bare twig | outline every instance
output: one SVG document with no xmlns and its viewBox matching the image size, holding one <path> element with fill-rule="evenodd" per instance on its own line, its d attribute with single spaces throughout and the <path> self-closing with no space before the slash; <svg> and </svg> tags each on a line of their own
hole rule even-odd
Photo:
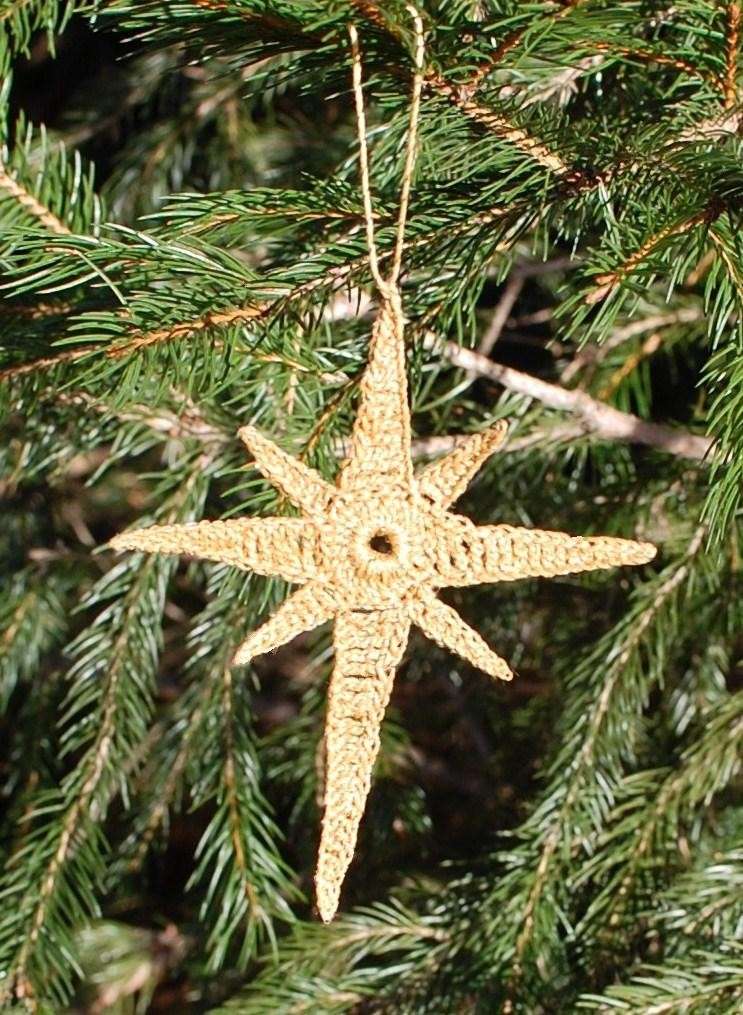
<svg viewBox="0 0 743 1015">
<path fill-rule="evenodd" d="M 684 287 L 688 289 L 694 287 L 701 281 L 712 266 L 715 260 L 716 256 L 714 247 L 709 247 L 688 274 L 684 280 Z"/>
<path fill-rule="evenodd" d="M 649 332 L 679 324 L 696 322 L 704 319 L 704 310 L 700 307 L 686 307 L 667 314 L 653 314 L 616 329 L 608 339 L 599 346 L 588 345 L 581 349 L 566 367 L 560 376 L 560 384 L 566 384 L 587 366 L 596 364 L 605 359 L 608 353 L 630 339 Z"/>
<path fill-rule="evenodd" d="M 524 276 L 515 273 L 510 276 L 508 280 L 488 326 L 482 337 L 478 346 L 478 351 L 486 357 L 490 354 L 502 331 L 510 315 L 512 309 L 524 285 Z"/>
<path fill-rule="evenodd" d="M 671 148 L 677 145 L 709 140 L 723 140 L 738 133 L 743 122 L 743 114 L 740 109 L 725 109 L 708 118 L 695 123 L 682 131 L 678 136 L 665 143 L 664 148 Z"/>
<path fill-rule="evenodd" d="M 710 438 L 646 421 L 601 402 L 578 390 L 569 390 L 506 366 L 495 363 L 476 352 L 468 350 L 453 342 L 441 342 L 433 333 L 424 337 L 424 347 L 434 349 L 456 366 L 499 383 L 509 390 L 536 400 L 551 408 L 571 413 L 579 418 L 585 430 L 606 440 L 647 445 L 678 456 L 701 461 L 710 455 L 713 443 Z"/>
<path fill-rule="evenodd" d="M 524 280 L 574 268 L 582 264 L 582 259 L 579 255 L 573 256 L 562 255 L 544 260 L 529 260 L 515 263 L 512 274 Z"/>
<path fill-rule="evenodd" d="M 627 377 L 631 375 L 637 368 L 641 361 L 653 355 L 662 346 L 662 336 L 660 332 L 655 331 L 648 336 L 637 351 L 630 354 L 624 362 L 611 376 L 603 387 L 598 392 L 599 399 L 603 400 L 610 397 Z"/>
<path fill-rule="evenodd" d="M 183 395 L 181 405 L 177 411 L 161 407 L 155 409 L 145 405 L 135 405 L 125 409 L 120 409 L 84 393 L 71 394 L 48 389 L 41 396 L 62 404 L 83 409 L 104 416 L 111 415 L 123 422 L 140 423 L 169 440 L 184 441 L 189 439 L 198 441 L 205 446 L 205 453 L 212 459 L 231 444 L 238 443 L 235 431 L 207 421 L 196 404 Z M 516 453 L 538 445 L 565 443 L 585 436 L 585 426 L 573 424 L 538 428 L 520 436 L 507 436 L 500 453 Z M 410 449 L 414 458 L 429 458 L 447 453 L 469 438 L 465 434 L 442 434 L 414 440 Z M 332 443 L 333 451 L 339 460 L 348 456 L 350 446 L 348 438 L 339 438 Z M 102 460 L 96 459 L 94 466 L 100 465 Z"/>
<path fill-rule="evenodd" d="M 504 442 L 499 449 L 499 454 L 520 452 L 540 445 L 566 443 L 577 439 L 585 435 L 585 427 L 578 425 L 557 426 L 536 428 L 527 434 L 516 437 L 507 436 Z M 443 434 L 417 439 L 412 442 L 411 451 L 413 458 L 432 458 L 448 453 L 469 439 L 467 434 Z M 350 447 L 350 440 L 345 437 L 336 441 L 333 446 L 334 451 L 339 459 L 347 457 Z"/>
</svg>

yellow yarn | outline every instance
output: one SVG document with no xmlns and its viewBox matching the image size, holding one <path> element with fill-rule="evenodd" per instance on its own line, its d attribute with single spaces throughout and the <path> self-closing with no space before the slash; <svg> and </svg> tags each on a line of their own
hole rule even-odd
<svg viewBox="0 0 743 1015">
<path fill-rule="evenodd" d="M 327 754 L 325 808 L 316 879 L 318 909 L 325 922 L 336 912 L 341 885 L 352 856 L 379 745 L 379 729 L 412 621 L 430 638 L 496 678 L 511 680 L 511 669 L 453 609 L 436 598 L 437 588 L 573 573 L 650 560 L 656 554 L 653 545 L 611 537 L 581 537 L 504 525 L 480 526 L 448 510 L 484 461 L 505 439 L 503 422 L 482 434 L 473 435 L 446 456 L 413 476 L 402 313 L 398 296 L 383 302 L 374 327 L 349 454 L 333 486 L 251 427 L 239 431 L 264 475 L 302 511 L 303 518 L 257 518 L 154 527 L 122 534 L 111 541 L 114 548 L 188 554 L 279 577 L 303 585 L 239 648 L 234 661 L 242 664 L 331 619 L 334 623 L 335 665 L 330 685 L 325 738 Z"/>
<path fill-rule="evenodd" d="M 571 573 L 649 561 L 657 552 L 651 544 L 609 537 L 581 537 L 502 525 L 480 527 L 446 509 L 458 498 L 481 465 L 501 444 L 507 431 L 504 422 L 470 438 L 414 477 L 405 362 L 404 320 L 397 280 L 412 162 L 423 59 L 423 29 L 415 8 L 408 6 L 416 27 L 416 72 L 406 168 L 392 272 L 387 281 L 380 277 L 374 241 L 364 131 L 360 130 L 361 165 L 371 269 L 381 294 L 380 307 L 373 329 L 348 456 L 334 486 L 248 425 L 239 432 L 263 475 L 301 510 L 302 518 L 241 519 L 155 527 L 121 534 L 110 543 L 116 548 L 187 554 L 283 578 L 302 586 L 239 648 L 234 662 L 242 664 L 329 620 L 334 620 L 335 664 L 330 684 L 325 735 L 326 757 L 325 807 L 316 877 L 317 909 L 325 922 L 334 918 L 345 873 L 351 861 L 379 747 L 379 730 L 412 622 L 427 636 L 498 679 L 511 680 L 510 668 L 456 612 L 435 596 L 438 588 Z M 351 25 L 355 90 L 359 123 L 364 126 L 358 37 Z"/>
</svg>

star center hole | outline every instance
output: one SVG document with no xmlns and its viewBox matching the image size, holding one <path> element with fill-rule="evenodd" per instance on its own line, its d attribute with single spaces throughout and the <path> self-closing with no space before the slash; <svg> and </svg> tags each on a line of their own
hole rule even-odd
<svg viewBox="0 0 743 1015">
<path fill-rule="evenodd" d="M 395 548 L 392 539 L 389 534 L 383 531 L 373 534 L 369 540 L 369 547 L 376 553 L 382 556 L 391 556 L 394 552 Z"/>
</svg>

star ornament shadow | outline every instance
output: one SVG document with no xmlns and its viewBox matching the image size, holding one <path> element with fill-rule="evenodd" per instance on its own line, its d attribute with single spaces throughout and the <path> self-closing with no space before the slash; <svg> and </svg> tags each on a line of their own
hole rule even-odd
<svg viewBox="0 0 743 1015">
<path fill-rule="evenodd" d="M 246 518 L 152 527 L 120 534 L 110 542 L 114 549 L 188 555 L 282 578 L 300 586 L 238 649 L 234 662 L 241 665 L 332 619 L 335 661 L 330 684 L 326 723 L 326 773 L 325 806 L 316 878 L 317 906 L 323 921 L 331 920 L 337 909 L 341 886 L 352 857 L 380 742 L 380 727 L 412 623 L 434 641 L 497 679 L 511 680 L 511 669 L 457 613 L 437 597 L 438 588 L 562 575 L 650 561 L 657 550 L 649 543 L 611 537 L 575 537 L 563 533 L 502 525 L 479 526 L 449 510 L 483 463 L 504 442 L 505 422 L 469 437 L 447 455 L 413 475 L 402 312 L 396 290 L 384 292 L 372 332 L 368 364 L 360 384 L 360 401 L 347 456 L 334 485 L 248 425 L 238 432 L 263 475 L 301 511 L 301 517 Z"/>
</svg>

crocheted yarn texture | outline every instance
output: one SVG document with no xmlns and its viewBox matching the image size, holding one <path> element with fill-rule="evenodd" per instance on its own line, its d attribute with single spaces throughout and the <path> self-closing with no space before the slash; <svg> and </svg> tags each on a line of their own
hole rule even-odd
<svg viewBox="0 0 743 1015">
<path fill-rule="evenodd" d="M 331 920 L 337 909 L 342 882 L 351 861 L 380 743 L 380 726 L 391 692 L 395 670 L 405 650 L 411 621 L 433 640 L 496 678 L 511 680 L 510 668 L 456 612 L 437 598 L 436 589 L 647 563 L 657 552 L 652 544 L 610 537 L 575 537 L 561 533 L 501 525 L 479 526 L 448 510 L 489 455 L 504 441 L 506 426 L 502 423 L 469 438 L 445 457 L 413 475 L 402 312 L 398 289 L 390 285 L 382 294 L 380 311 L 373 327 L 368 365 L 361 381 L 361 397 L 348 455 L 334 486 L 248 425 L 239 431 L 261 472 L 302 512 L 302 518 L 246 518 L 149 528 L 125 533 L 111 541 L 115 548 L 190 555 L 285 579 L 300 586 L 266 622 L 248 637 L 234 658 L 240 665 L 329 620 L 334 620 L 335 663 L 330 684 L 325 734 L 326 764 L 325 806 L 316 877 L 317 906 L 323 921 Z"/>
</svg>

